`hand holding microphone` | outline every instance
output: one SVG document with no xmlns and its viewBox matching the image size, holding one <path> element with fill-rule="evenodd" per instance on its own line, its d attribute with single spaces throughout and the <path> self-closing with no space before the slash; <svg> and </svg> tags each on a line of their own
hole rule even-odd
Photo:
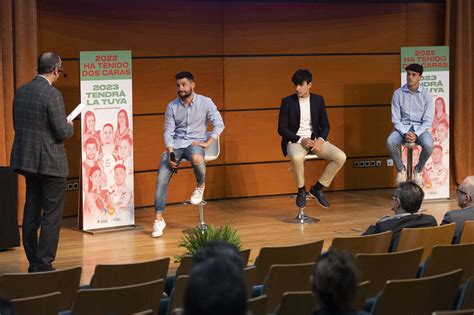
<svg viewBox="0 0 474 315">
<path fill-rule="evenodd" d="M 169 155 L 169 164 L 172 169 L 174 173 L 177 173 L 178 167 L 175 153 L 174 152 L 170 152 Z"/>
</svg>

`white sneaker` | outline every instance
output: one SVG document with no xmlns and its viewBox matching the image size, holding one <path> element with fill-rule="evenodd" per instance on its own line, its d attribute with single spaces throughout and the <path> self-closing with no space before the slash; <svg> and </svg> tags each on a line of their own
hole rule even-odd
<svg viewBox="0 0 474 315">
<path fill-rule="evenodd" d="M 163 235 L 163 231 L 166 226 L 164 219 L 160 220 L 155 220 L 153 226 L 153 228 L 152 237 L 155 238 L 159 237 Z"/>
<path fill-rule="evenodd" d="M 201 188 L 197 187 L 196 188 L 192 194 L 191 199 L 190 197 L 190 202 L 192 205 L 196 205 L 200 204 L 203 198 L 204 188 L 205 187 Z"/>
<path fill-rule="evenodd" d="M 402 182 L 406 181 L 407 179 L 406 169 L 405 169 L 402 171 L 397 173 L 396 181 L 397 185 Z"/>
<path fill-rule="evenodd" d="M 422 173 L 420 173 L 415 171 L 413 176 L 413 180 L 415 183 L 421 187 L 423 183 Z"/>
</svg>

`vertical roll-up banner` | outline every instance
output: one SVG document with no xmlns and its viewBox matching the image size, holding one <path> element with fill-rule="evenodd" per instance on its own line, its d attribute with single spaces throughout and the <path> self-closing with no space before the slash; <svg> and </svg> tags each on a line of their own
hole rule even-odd
<svg viewBox="0 0 474 315">
<path fill-rule="evenodd" d="M 133 148 L 132 89 L 132 72 L 131 51 L 89 51 L 80 53 L 81 103 L 86 105 L 81 114 L 81 128 L 82 176 L 80 218 L 80 225 L 84 231 L 130 226 L 134 225 L 134 181 Z"/>
<path fill-rule="evenodd" d="M 406 72 L 405 67 L 412 63 L 417 63 L 423 65 L 424 71 L 421 80 L 421 86 L 432 94 L 434 110 L 433 126 L 430 130 L 434 143 L 434 150 L 423 171 L 423 188 L 425 192 L 425 199 L 430 199 L 449 198 L 449 164 L 450 160 L 449 135 L 449 50 L 449 46 L 430 46 L 426 47 L 401 47 L 401 79 L 402 85 L 406 83 Z M 416 146 L 413 150 L 413 165 L 416 166 L 421 150 L 421 146 Z M 406 161 L 406 152 L 402 152 L 403 159 Z"/>
</svg>

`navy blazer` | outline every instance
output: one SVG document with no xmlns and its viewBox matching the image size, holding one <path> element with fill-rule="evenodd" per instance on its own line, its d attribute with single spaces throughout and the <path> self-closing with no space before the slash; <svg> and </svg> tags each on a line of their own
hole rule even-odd
<svg viewBox="0 0 474 315">
<path fill-rule="evenodd" d="M 15 134 L 11 155 L 11 165 L 14 170 L 20 173 L 25 172 L 60 177 L 67 177 L 69 169 L 63 140 L 72 136 L 74 131 L 72 125 L 67 123 L 62 95 L 59 90 L 49 84 L 46 78 L 37 75 L 33 80 L 18 89 L 13 99 L 13 119 Z"/>
<path fill-rule="evenodd" d="M 281 144 L 281 149 L 285 157 L 287 154 L 287 146 L 288 142 L 297 143 L 300 137 L 295 134 L 299 131 L 300 121 L 300 109 L 299 100 L 297 94 L 293 94 L 282 99 L 281 105 L 279 113 L 278 130 L 279 135 L 282 137 Z M 330 127 L 327 115 L 325 103 L 323 97 L 320 95 L 310 93 L 310 108 L 312 127 L 312 133 L 311 137 L 313 140 L 320 137 L 326 141 L 329 133 Z"/>
</svg>

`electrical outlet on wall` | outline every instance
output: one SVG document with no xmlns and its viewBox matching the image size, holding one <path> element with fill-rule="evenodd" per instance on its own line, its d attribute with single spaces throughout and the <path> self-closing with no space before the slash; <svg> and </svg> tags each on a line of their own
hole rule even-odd
<svg viewBox="0 0 474 315">
<path fill-rule="evenodd" d="M 387 166 L 393 166 L 393 159 L 387 159 Z"/>
</svg>

